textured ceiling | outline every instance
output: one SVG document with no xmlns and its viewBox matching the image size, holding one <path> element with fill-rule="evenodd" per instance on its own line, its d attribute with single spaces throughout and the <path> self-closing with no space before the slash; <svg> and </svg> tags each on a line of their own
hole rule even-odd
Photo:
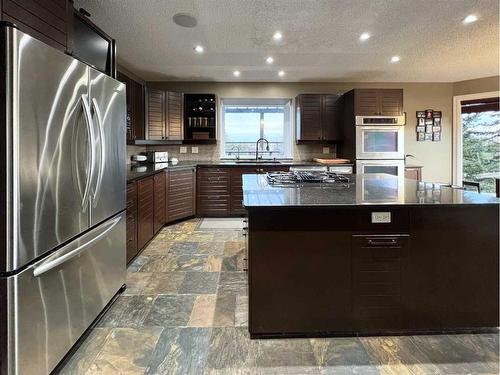
<svg viewBox="0 0 500 375">
<path fill-rule="evenodd" d="M 117 40 L 118 63 L 147 80 L 246 81 L 329 81 L 384 82 L 451 82 L 499 74 L 499 0 L 142 0 L 75 0 L 75 6 L 84 8 L 90 12 L 95 23 Z M 192 13 L 198 20 L 198 25 L 193 29 L 182 28 L 172 22 L 172 16 L 179 12 Z M 461 19 L 472 13 L 479 15 L 479 22 L 463 26 Z M 360 43 L 357 37 L 366 30 L 373 35 L 366 43 Z M 272 35 L 278 29 L 284 36 L 281 43 L 273 42 Z M 195 44 L 202 44 L 206 51 L 200 55 L 193 52 Z M 388 63 L 392 55 L 401 55 L 401 62 L 394 64 Z M 276 62 L 271 66 L 265 64 L 265 58 L 271 54 Z M 279 78 L 276 72 L 282 68 L 286 73 L 285 77 Z M 237 79 L 231 73 L 236 69 L 242 72 Z"/>
</svg>

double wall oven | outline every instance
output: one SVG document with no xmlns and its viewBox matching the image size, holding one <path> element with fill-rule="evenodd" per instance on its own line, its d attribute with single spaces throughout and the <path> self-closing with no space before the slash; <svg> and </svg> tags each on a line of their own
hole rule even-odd
<svg viewBox="0 0 500 375">
<path fill-rule="evenodd" d="M 400 116 L 356 116 L 356 172 L 365 174 L 374 173 L 384 173 L 394 175 L 400 177 L 404 177 L 404 133 L 405 115 Z"/>
</svg>

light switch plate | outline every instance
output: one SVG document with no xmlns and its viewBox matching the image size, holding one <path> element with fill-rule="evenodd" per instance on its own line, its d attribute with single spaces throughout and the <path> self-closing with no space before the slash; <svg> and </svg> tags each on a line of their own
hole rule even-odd
<svg viewBox="0 0 500 375">
<path fill-rule="evenodd" d="M 330 152 L 330 148 L 328 147 L 323 147 L 323 154 L 329 154 Z"/>
<path fill-rule="evenodd" d="M 371 222 L 374 223 L 391 223 L 391 212 L 372 212 L 371 215 Z"/>
<path fill-rule="evenodd" d="M 198 147 L 194 146 L 191 148 L 191 153 L 194 154 L 198 154 Z"/>
<path fill-rule="evenodd" d="M 180 148 L 180 153 L 182 154 L 186 154 L 187 152 L 187 147 L 183 146 L 181 147 Z"/>
</svg>

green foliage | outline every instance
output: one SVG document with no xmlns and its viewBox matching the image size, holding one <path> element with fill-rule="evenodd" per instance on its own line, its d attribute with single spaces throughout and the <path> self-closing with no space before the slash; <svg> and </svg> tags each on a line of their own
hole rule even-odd
<svg viewBox="0 0 500 375">
<path fill-rule="evenodd" d="M 500 177 L 500 114 L 497 110 L 488 112 L 464 114 L 462 115 L 463 137 L 463 168 L 464 180 L 480 182 L 482 192 L 495 193 L 495 183 L 494 176 Z"/>
</svg>

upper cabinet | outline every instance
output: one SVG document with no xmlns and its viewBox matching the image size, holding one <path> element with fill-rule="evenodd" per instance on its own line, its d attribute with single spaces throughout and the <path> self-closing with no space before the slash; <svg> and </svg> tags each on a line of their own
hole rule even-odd
<svg viewBox="0 0 500 375">
<path fill-rule="evenodd" d="M 125 74 L 121 72 L 117 72 L 117 79 L 126 85 L 127 125 L 127 142 L 144 139 L 144 86 L 140 83 L 129 77 Z"/>
<path fill-rule="evenodd" d="M 0 12 L 2 20 L 10 22 L 14 24 L 22 31 L 50 45 L 63 51 L 67 51 L 68 42 L 72 29 L 73 9 L 73 5 L 72 1 L 64 0 L 2 0 L 0 3 L 1 8 Z"/>
<path fill-rule="evenodd" d="M 354 114 L 358 116 L 399 116 L 403 114 L 403 89 L 354 89 Z"/>
<path fill-rule="evenodd" d="M 43 42 L 64 52 L 113 77 L 116 77 L 115 58 L 115 41 L 89 19 L 90 15 L 84 11 L 79 12 L 74 9 L 73 0 L 0 0 L 0 19 L 14 24 L 22 31 Z"/>
<path fill-rule="evenodd" d="M 185 141 L 192 143 L 216 143 L 217 102 L 215 94 L 184 94 L 185 99 L 184 101 L 185 109 L 184 113 Z"/>
<path fill-rule="evenodd" d="M 301 94 L 296 97 L 296 114 L 297 136 L 297 141 L 337 141 L 341 140 L 341 121 L 342 107 L 338 95 L 332 94 Z"/>
<path fill-rule="evenodd" d="M 146 97 L 146 132 L 148 140 L 183 140 L 183 93 L 169 92 L 148 87 Z"/>
</svg>

